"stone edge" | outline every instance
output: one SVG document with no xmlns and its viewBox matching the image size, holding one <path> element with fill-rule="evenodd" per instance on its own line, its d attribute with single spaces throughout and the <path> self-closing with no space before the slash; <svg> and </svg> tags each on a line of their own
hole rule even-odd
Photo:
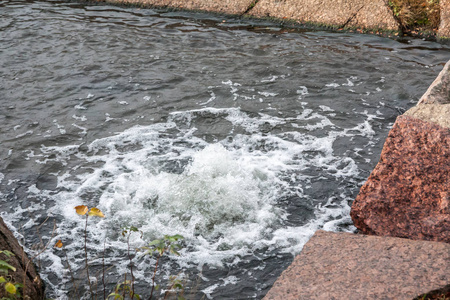
<svg viewBox="0 0 450 300">
<path fill-rule="evenodd" d="M 86 0 L 90 2 L 102 2 L 117 5 L 133 6 L 151 8 L 158 8 L 199 12 L 217 13 L 219 14 L 261 19 L 266 19 L 288 25 L 310 28 L 319 28 L 335 30 L 344 30 L 375 34 L 387 36 L 397 36 L 401 33 L 399 21 L 395 20 L 396 26 L 391 22 L 386 23 L 379 26 L 366 26 L 362 23 L 358 22 L 358 17 L 363 19 L 367 17 L 363 12 L 350 17 L 344 24 L 333 22 L 321 22 L 314 18 L 308 18 L 304 19 L 294 18 L 287 13 L 278 14 L 275 12 L 266 16 L 258 15 L 254 13 L 264 0 L 230 0 L 226 1 L 196 0 Z M 441 22 L 436 37 L 439 42 L 445 44 L 450 43 L 450 7 L 444 3 L 450 2 L 450 0 L 441 0 Z M 229 3 L 239 3 L 238 9 Z M 387 1 L 383 1 L 389 10 Z M 432 38 L 428 33 L 423 33 Z"/>
</svg>

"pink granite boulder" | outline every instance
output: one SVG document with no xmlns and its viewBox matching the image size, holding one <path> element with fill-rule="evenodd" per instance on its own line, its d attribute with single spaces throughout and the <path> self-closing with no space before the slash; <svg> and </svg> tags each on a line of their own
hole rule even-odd
<svg viewBox="0 0 450 300">
<path fill-rule="evenodd" d="M 391 236 L 434 241 L 440 241 L 450 243 L 450 129 L 409 116 L 400 116 L 391 130 L 383 148 L 380 161 L 373 171 L 352 205 L 351 216 L 356 227 L 364 233 L 385 236 Z"/>
</svg>

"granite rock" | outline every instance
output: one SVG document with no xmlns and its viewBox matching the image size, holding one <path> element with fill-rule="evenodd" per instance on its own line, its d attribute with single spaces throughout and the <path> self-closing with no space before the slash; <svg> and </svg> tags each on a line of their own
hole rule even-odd
<svg viewBox="0 0 450 300">
<path fill-rule="evenodd" d="M 204 11 L 222 13 L 227 14 L 240 15 L 246 12 L 253 2 L 253 0 L 222 0 L 218 1 L 214 0 L 104 0 L 111 3 L 130 4 L 134 4 L 152 7 L 169 7 L 177 9 L 183 9 L 197 11 Z"/>
<path fill-rule="evenodd" d="M 440 24 L 437 35 L 439 40 L 444 41 L 450 41 L 450 0 L 440 0 Z"/>
<path fill-rule="evenodd" d="M 45 299 L 44 294 L 44 285 L 33 264 L 27 256 L 12 233 L 0 217 L 0 250 L 7 250 L 13 253 L 14 256 L 7 258 L 4 254 L 0 254 L 0 259 L 5 261 L 17 269 L 15 272 L 10 271 L 8 275 L 11 275 L 12 281 L 16 283 L 20 283 L 24 284 L 23 292 L 22 293 L 23 299 L 38 300 Z M 3 288 L 0 288 L 0 298 L 7 296 Z"/>
<path fill-rule="evenodd" d="M 419 119 L 423 121 L 429 122 L 442 126 L 440 127 L 450 128 L 450 104 L 420 104 L 415 106 L 404 113 L 404 115 L 411 116 Z"/>
<path fill-rule="evenodd" d="M 322 231 L 317 231 L 303 249 L 300 255 L 296 256 L 292 264 L 282 273 L 264 299 L 269 300 L 312 299 L 316 300 L 345 299 L 353 300 L 368 299 L 385 299 L 410 300 L 417 296 L 446 287 L 450 281 L 450 245 L 445 243 L 422 241 L 416 241 L 398 238 L 358 235 L 347 233 L 337 233 Z"/>
<path fill-rule="evenodd" d="M 379 162 L 360 191 L 352 206 L 351 216 L 356 227 L 364 233 L 385 236 L 392 236 L 426 240 L 439 241 L 450 243 L 450 212 L 449 208 L 450 190 L 450 129 L 409 116 L 399 116 L 396 121 L 384 145 Z"/>
<path fill-rule="evenodd" d="M 450 104 L 450 59 L 446 64 L 443 69 L 435 80 L 430 86 L 426 92 L 421 98 L 417 104 Z"/>
<path fill-rule="evenodd" d="M 305 22 L 310 22 L 318 24 L 324 24 L 343 28 L 348 27 L 354 27 L 372 29 L 377 29 L 381 28 L 391 30 L 399 30 L 399 23 L 394 19 L 392 12 L 383 0 L 319 0 L 306 0 L 302 1 L 294 0 L 259 0 L 256 5 L 248 14 L 259 17 L 268 17 L 283 18 Z"/>
</svg>

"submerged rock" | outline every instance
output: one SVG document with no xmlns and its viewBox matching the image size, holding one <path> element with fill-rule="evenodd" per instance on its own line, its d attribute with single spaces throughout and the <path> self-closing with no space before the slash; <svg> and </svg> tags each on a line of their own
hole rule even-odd
<svg viewBox="0 0 450 300">
<path fill-rule="evenodd" d="M 420 295 L 446 287 L 450 281 L 450 244 L 422 241 L 414 241 L 406 239 L 381 237 L 329 232 L 319 230 L 304 247 L 300 255 L 296 257 L 290 267 L 282 273 L 264 299 L 268 300 L 311 299 L 323 300 L 336 299 L 400 299 L 410 300 Z"/>
<path fill-rule="evenodd" d="M 21 289 L 20 291 L 24 299 L 39 300 L 45 299 L 44 294 L 44 285 L 35 268 L 33 263 L 30 260 L 12 233 L 0 217 L 0 251 L 8 250 L 14 254 L 14 256 L 8 257 L 4 254 L 0 254 L 0 260 L 6 261 L 10 265 L 17 269 L 14 271 L 10 270 L 8 274 L 12 281 L 10 282 L 24 284 L 23 293 Z M 7 297 L 6 293 L 2 285 L 0 288 L 0 297 Z"/>
</svg>

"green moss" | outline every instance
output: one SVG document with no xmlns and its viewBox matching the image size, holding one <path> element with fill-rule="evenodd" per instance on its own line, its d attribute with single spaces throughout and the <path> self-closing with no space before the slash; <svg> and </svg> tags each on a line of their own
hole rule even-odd
<svg viewBox="0 0 450 300">
<path fill-rule="evenodd" d="M 399 22 L 405 32 L 424 30 L 432 30 L 437 31 L 440 21 L 440 7 L 439 0 L 389 0 L 388 4 L 392 11 L 394 16 Z"/>
</svg>

